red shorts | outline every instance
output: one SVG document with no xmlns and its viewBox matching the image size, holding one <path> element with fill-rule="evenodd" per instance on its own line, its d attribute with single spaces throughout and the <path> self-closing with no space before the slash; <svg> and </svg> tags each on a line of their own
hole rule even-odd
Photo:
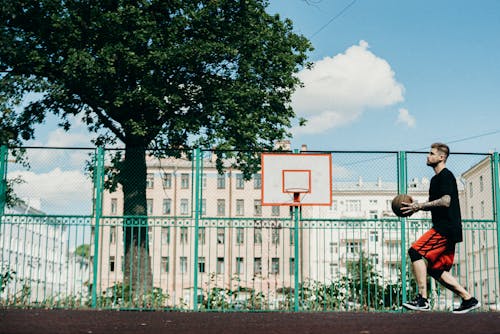
<svg viewBox="0 0 500 334">
<path fill-rule="evenodd" d="M 411 247 L 414 249 L 428 261 L 428 269 L 449 271 L 453 265 L 455 249 L 454 245 L 450 246 L 448 239 L 440 234 L 433 228 L 422 235 Z"/>
</svg>

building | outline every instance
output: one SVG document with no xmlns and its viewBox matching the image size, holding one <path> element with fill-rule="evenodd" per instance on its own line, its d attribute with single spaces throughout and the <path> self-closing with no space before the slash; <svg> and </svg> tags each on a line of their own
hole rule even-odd
<svg viewBox="0 0 500 334">
<path fill-rule="evenodd" d="M 56 219 L 49 218 L 35 206 L 29 205 L 30 201 L 21 201 L 16 205 L 7 209 L 2 221 L 0 237 L 0 257 L 2 272 L 9 271 L 14 273 L 13 277 L 5 288 L 2 294 L 2 299 L 8 299 L 17 298 L 18 302 L 28 303 L 33 302 L 42 303 L 50 299 L 54 300 L 67 290 L 68 274 L 68 255 L 66 249 L 66 243 L 68 238 L 66 226 Z"/>
</svg>

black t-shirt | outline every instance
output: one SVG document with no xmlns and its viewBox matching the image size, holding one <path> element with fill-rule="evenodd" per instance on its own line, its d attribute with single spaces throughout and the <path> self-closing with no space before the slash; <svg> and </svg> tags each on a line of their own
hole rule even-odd
<svg viewBox="0 0 500 334">
<path fill-rule="evenodd" d="M 462 229 L 460 207 L 456 180 L 452 172 L 445 168 L 431 178 L 429 192 L 429 202 L 440 198 L 445 195 L 449 195 L 451 198 L 451 202 L 449 207 L 437 207 L 431 209 L 432 220 L 434 229 L 444 236 L 448 237 L 451 243 L 455 243 L 462 242 Z"/>
</svg>

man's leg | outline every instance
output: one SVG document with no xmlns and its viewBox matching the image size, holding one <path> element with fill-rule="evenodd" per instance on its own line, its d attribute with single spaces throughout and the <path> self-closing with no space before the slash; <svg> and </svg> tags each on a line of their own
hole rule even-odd
<svg viewBox="0 0 500 334">
<path fill-rule="evenodd" d="M 427 265 L 424 259 L 423 258 L 412 262 L 412 264 L 413 270 L 418 287 L 419 291 L 419 292 L 423 298 L 427 298 Z"/>
<path fill-rule="evenodd" d="M 462 299 L 467 300 L 471 298 L 472 297 L 463 286 L 461 286 L 454 276 L 453 277 L 449 271 L 444 271 L 441 275 L 437 280 L 445 287 L 461 297 Z"/>
</svg>

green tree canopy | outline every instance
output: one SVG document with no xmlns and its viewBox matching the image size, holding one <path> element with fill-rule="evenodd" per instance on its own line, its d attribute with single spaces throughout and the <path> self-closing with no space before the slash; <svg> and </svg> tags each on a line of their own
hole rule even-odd
<svg viewBox="0 0 500 334">
<path fill-rule="evenodd" d="M 0 109 L 4 115 L 0 127 L 11 130 L 2 141 L 33 138 L 35 126 L 44 121 L 48 112 L 60 117 L 60 126 L 70 129 L 72 116 L 80 117 L 91 132 L 100 133 L 94 144 L 101 145 L 120 142 L 125 146 L 125 155 L 118 167 L 117 179 L 124 192 L 124 215 L 146 215 L 146 149 L 161 150 L 194 146 L 203 148 L 238 149 L 235 160 L 241 167 L 256 166 L 256 156 L 250 152 L 271 148 L 275 141 L 288 137 L 295 114 L 290 105 L 291 95 L 299 83 L 295 73 L 306 64 L 306 58 L 311 46 L 307 39 L 294 33 L 291 21 L 266 12 L 267 0 L 0 0 L 0 51 L 1 91 Z M 145 235 L 132 228 L 125 229 L 126 252 L 134 246 L 146 248 Z M 28 92 L 38 92 L 39 97 L 20 109 L 13 108 Z"/>
</svg>

